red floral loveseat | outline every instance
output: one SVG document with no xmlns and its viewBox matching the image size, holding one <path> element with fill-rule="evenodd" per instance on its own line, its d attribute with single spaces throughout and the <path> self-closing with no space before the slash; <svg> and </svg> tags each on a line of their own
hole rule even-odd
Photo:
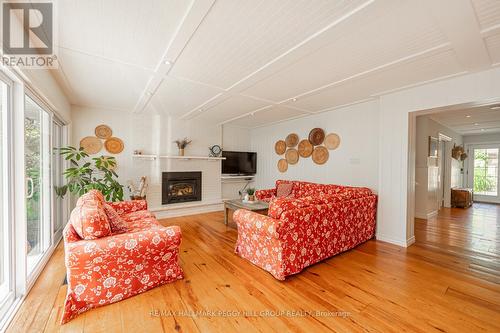
<svg viewBox="0 0 500 333">
<path fill-rule="evenodd" d="M 152 213 L 147 210 L 147 201 L 128 201 L 112 203 L 106 203 L 100 191 L 93 190 L 80 197 L 63 232 L 68 287 L 64 310 L 61 321 L 64 324 L 79 314 L 96 307 L 116 302 L 135 295 L 157 286 L 183 278 L 183 273 L 178 262 L 179 247 L 181 242 L 181 232 L 178 226 L 162 227 Z"/>
<path fill-rule="evenodd" d="M 269 272 L 277 279 L 284 280 L 286 276 L 298 273 L 309 266 L 337 254 L 348 250 L 374 237 L 376 219 L 377 197 L 370 189 L 332 185 L 317 184 L 306 182 L 277 180 L 276 187 L 283 183 L 292 183 L 291 195 L 284 197 L 276 197 L 276 189 L 256 191 L 257 199 L 270 201 L 268 216 L 242 209 L 235 212 L 233 218 L 238 227 L 238 237 L 235 252 L 247 260 Z"/>
</svg>

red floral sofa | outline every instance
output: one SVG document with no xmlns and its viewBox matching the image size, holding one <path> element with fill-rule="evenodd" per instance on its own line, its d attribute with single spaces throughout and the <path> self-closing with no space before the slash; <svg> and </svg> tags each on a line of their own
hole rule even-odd
<svg viewBox="0 0 500 333">
<path fill-rule="evenodd" d="M 327 185 L 295 181 L 279 181 L 275 184 L 288 183 L 293 184 L 291 194 L 286 197 L 276 197 L 276 189 L 256 191 L 257 199 L 270 201 L 268 216 L 242 209 L 238 210 L 234 213 L 233 218 L 238 227 L 238 237 L 235 252 L 247 260 L 269 272 L 278 280 L 284 280 L 286 276 L 298 273 L 307 267 L 334 255 L 348 250 L 374 237 L 376 219 L 377 197 L 370 189 L 332 185 Z"/>
<path fill-rule="evenodd" d="M 135 295 L 157 286 L 183 278 L 183 272 L 178 263 L 178 256 L 181 239 L 181 230 L 178 226 L 162 227 L 152 213 L 147 210 L 147 201 L 127 201 L 107 204 L 100 192 L 93 190 L 80 197 L 68 223 L 63 231 L 68 288 L 61 323 L 64 324 L 79 314 L 96 307 L 116 302 Z"/>
</svg>

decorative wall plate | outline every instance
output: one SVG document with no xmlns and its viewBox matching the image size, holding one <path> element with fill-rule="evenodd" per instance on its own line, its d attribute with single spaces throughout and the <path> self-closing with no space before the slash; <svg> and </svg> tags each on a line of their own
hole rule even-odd
<svg viewBox="0 0 500 333">
<path fill-rule="evenodd" d="M 284 140 L 280 140 L 275 143 L 275 151 L 277 155 L 283 155 L 285 153 L 286 149 L 286 144 Z"/>
<path fill-rule="evenodd" d="M 277 166 L 279 171 L 282 173 L 286 172 L 288 168 L 288 164 L 286 160 L 284 159 L 280 159 L 278 162 Z"/>
<path fill-rule="evenodd" d="M 285 157 L 288 163 L 289 164 L 293 165 L 297 163 L 299 159 L 299 154 L 297 150 L 293 148 L 291 148 L 287 150 L 285 154 Z"/>
<path fill-rule="evenodd" d="M 110 127 L 106 125 L 103 124 L 98 126 L 95 129 L 95 135 L 99 138 L 103 139 L 107 139 L 111 137 L 112 135 L 112 131 Z"/>
<path fill-rule="evenodd" d="M 315 147 L 313 152 L 312 154 L 312 158 L 315 163 L 321 165 L 325 163 L 329 158 L 329 153 L 327 149 L 323 146 L 319 146 Z"/>
<path fill-rule="evenodd" d="M 292 133 L 288 135 L 285 140 L 286 144 L 286 146 L 290 148 L 294 147 L 298 144 L 299 140 L 298 134 Z"/>
<path fill-rule="evenodd" d="M 335 133 L 329 133 L 325 138 L 324 143 L 326 147 L 330 150 L 334 150 L 338 148 L 340 144 L 341 141 L 339 136 Z"/>
<path fill-rule="evenodd" d="M 307 158 L 307 157 L 311 156 L 311 155 L 313 151 L 313 146 L 308 139 L 303 139 L 305 140 L 301 140 L 298 145 L 298 152 L 301 157 Z"/>
<path fill-rule="evenodd" d="M 116 154 L 118 154 L 122 152 L 124 148 L 124 144 L 122 140 L 118 138 L 114 137 L 110 137 L 112 138 L 107 139 L 104 144 L 106 149 L 109 153 Z"/>
<path fill-rule="evenodd" d="M 315 146 L 320 145 L 323 143 L 325 136 L 323 129 L 319 128 L 315 128 L 311 130 L 308 137 L 310 142 Z"/>
<path fill-rule="evenodd" d="M 88 136 L 81 139 L 80 143 L 80 147 L 82 147 L 87 154 L 91 155 L 96 154 L 101 151 L 103 145 L 101 140 L 98 138 L 94 136 Z"/>
</svg>

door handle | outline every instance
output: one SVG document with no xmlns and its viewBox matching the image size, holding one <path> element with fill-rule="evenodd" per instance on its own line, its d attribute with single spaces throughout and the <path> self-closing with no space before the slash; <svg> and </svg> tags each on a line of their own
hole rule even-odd
<svg viewBox="0 0 500 333">
<path fill-rule="evenodd" d="M 32 178 L 28 177 L 26 179 L 26 198 L 29 199 L 33 197 L 34 191 L 34 183 Z"/>
</svg>

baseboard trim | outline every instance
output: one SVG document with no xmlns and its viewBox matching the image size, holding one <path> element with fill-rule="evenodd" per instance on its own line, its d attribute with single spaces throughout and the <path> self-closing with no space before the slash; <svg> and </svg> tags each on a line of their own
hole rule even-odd
<svg viewBox="0 0 500 333">
<path fill-rule="evenodd" d="M 376 240 L 385 242 L 402 247 L 406 248 L 413 244 L 415 241 L 415 237 L 413 236 L 410 238 L 406 240 L 394 239 L 395 238 L 384 236 L 386 235 L 377 234 L 376 236 Z"/>
<path fill-rule="evenodd" d="M 177 207 L 171 210 L 151 210 L 156 216 L 159 219 L 174 217 L 194 215 L 204 213 L 220 211 L 223 211 L 224 207 L 223 203 L 217 202 L 219 203 L 214 203 L 210 204 L 181 208 L 183 207 Z"/>
<path fill-rule="evenodd" d="M 436 217 L 438 215 L 438 211 L 432 211 L 434 212 L 427 213 L 419 212 L 415 212 L 415 218 L 417 218 L 421 219 L 426 220 Z"/>
</svg>

